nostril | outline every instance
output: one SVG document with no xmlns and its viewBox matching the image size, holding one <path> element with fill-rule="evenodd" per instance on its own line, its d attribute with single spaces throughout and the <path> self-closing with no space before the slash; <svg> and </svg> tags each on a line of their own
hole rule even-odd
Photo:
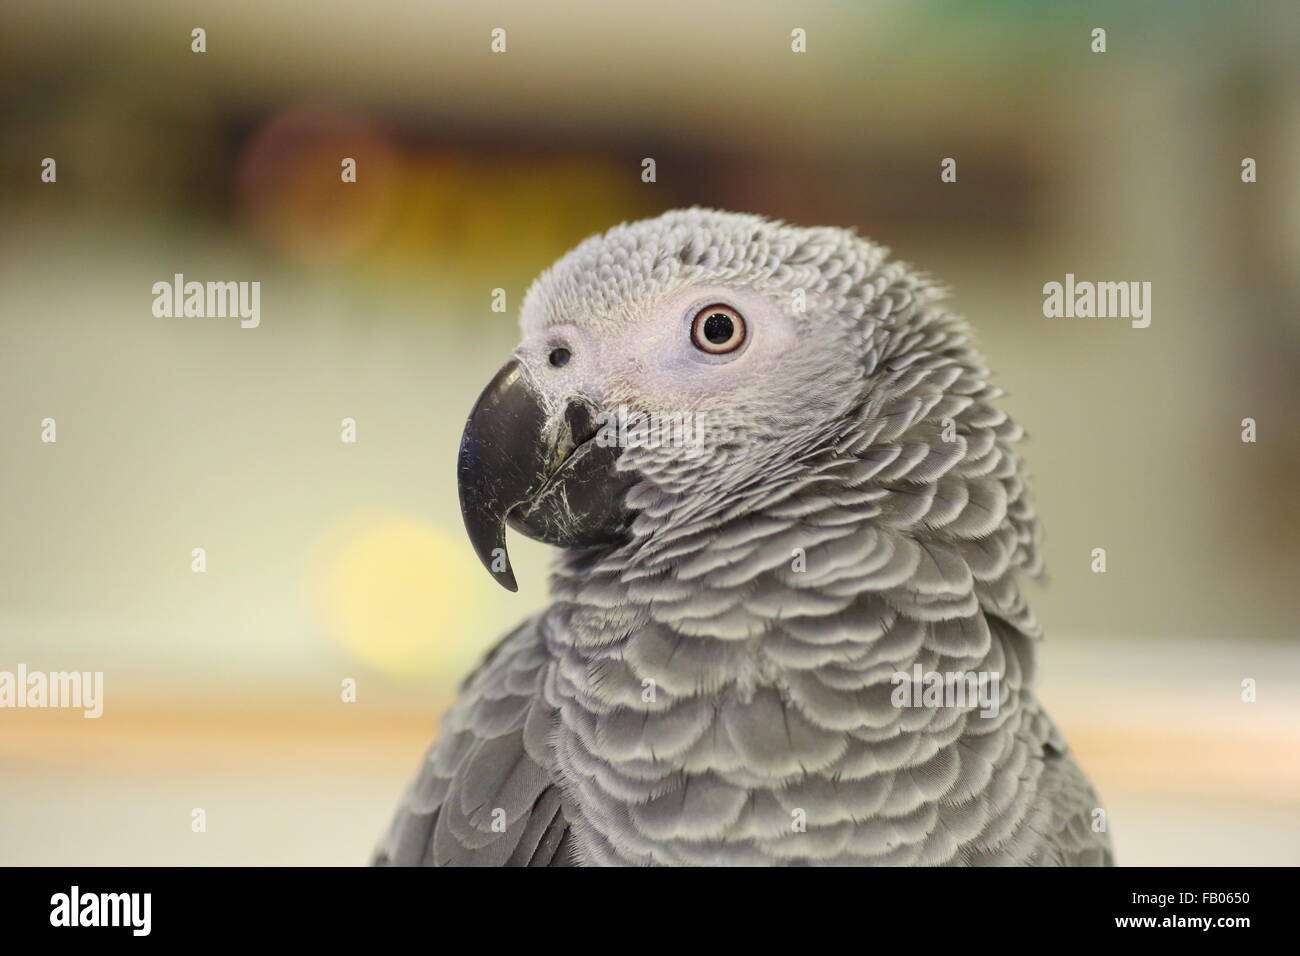
<svg viewBox="0 0 1300 956">
<path fill-rule="evenodd" d="M 562 367 L 568 363 L 571 357 L 571 353 L 568 349 L 561 347 L 557 347 L 550 352 L 549 361 L 552 366 L 557 368 Z"/>
</svg>

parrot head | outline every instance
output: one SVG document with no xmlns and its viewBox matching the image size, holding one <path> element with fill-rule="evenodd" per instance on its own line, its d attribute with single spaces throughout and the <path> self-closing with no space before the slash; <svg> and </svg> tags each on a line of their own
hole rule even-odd
<svg viewBox="0 0 1300 956">
<path fill-rule="evenodd" d="M 965 331 L 956 318 L 925 307 L 943 293 L 918 272 L 888 258 L 886 249 L 837 227 L 800 228 L 750 215 L 690 208 L 615 228 L 582 242 L 538 278 L 523 300 L 520 345 L 483 391 L 468 417 L 459 451 L 458 480 L 465 527 L 479 558 L 505 588 L 517 589 L 505 550 L 505 526 L 564 549 L 627 548 L 710 522 L 715 527 L 812 481 L 829 460 L 853 454 L 853 442 L 882 415 L 913 361 L 946 349 L 958 355 Z"/>
</svg>

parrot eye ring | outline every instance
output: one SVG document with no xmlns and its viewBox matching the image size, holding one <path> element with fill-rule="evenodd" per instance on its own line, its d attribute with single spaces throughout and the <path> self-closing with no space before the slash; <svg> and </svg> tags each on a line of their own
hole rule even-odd
<svg viewBox="0 0 1300 956">
<path fill-rule="evenodd" d="M 691 324 L 691 343 L 699 350 L 712 355 L 723 355 L 735 352 L 745 343 L 747 336 L 747 327 L 744 319 L 736 310 L 722 303 L 714 303 L 705 306 L 697 311 Z"/>
</svg>

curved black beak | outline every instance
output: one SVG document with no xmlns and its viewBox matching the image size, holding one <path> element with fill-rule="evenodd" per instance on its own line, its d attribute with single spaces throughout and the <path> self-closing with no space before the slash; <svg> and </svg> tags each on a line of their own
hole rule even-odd
<svg viewBox="0 0 1300 956">
<path fill-rule="evenodd" d="M 518 360 L 512 360 L 500 369 L 479 397 L 467 420 L 460 446 L 457 470 L 461 507 L 467 533 L 480 560 L 498 582 L 511 591 L 518 590 L 505 543 L 505 523 L 538 541 L 566 547 L 588 547 L 618 541 L 626 528 L 627 516 L 622 506 L 623 494 L 633 478 L 616 470 L 617 442 L 599 440 L 598 416 L 592 404 L 575 398 L 551 415 Z"/>
</svg>

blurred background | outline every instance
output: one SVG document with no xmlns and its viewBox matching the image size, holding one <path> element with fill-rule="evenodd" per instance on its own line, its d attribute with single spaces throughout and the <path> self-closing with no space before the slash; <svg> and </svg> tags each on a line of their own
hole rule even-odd
<svg viewBox="0 0 1300 956">
<path fill-rule="evenodd" d="M 1032 440 L 1026 449 L 1047 534 L 1048 586 L 1029 595 L 1046 627 L 1041 692 L 1105 799 L 1121 864 L 1300 864 L 1300 651 L 1297 647 L 1300 294 L 1300 9 L 1292 2 L 1047 3 L 958 0 L 846 3 L 485 4 L 228 0 L 219 4 L 10 0 L 0 43 L 0 669 L 104 671 L 104 717 L 86 721 L 79 711 L 0 711 L 0 864 L 348 864 L 364 862 L 462 677 L 500 633 L 545 601 L 546 548 L 512 538 L 520 594 L 495 590 L 462 535 L 453 474 L 463 416 L 515 342 L 517 306 L 532 277 L 581 238 L 619 222 L 694 203 L 857 229 L 950 283 Z M 1080 279 L 1152 282 L 1153 322 L 1043 318 L 1043 284 L 1071 272 Z M 152 283 L 185 279 L 261 282 L 261 327 L 242 330 L 237 319 L 154 317 Z M 1107 29 L 1107 53 L 1090 52 L 1092 28 Z M 957 183 L 939 181 L 944 157 L 958 160 Z M 1241 182 L 1243 158 L 1257 160 L 1258 183 Z M 341 183 L 342 158 L 356 159 L 357 182 Z M 57 444 L 40 441 L 44 418 L 57 420 Z M 1090 571 L 1096 547 L 1107 549 L 1108 573 Z M 1257 420 L 1258 442 L 1239 439 L 1245 417 Z M 1257 681 L 1257 703 L 1241 702 L 1242 680 Z M 505 29 L 506 53 L 490 52 L 492 29 Z M 57 160 L 57 182 L 40 181 L 45 157 Z M 191 832 L 192 809 L 206 810 L 207 832 Z M 807 53 L 791 52 L 793 29 L 806 30 Z M 192 549 L 206 549 L 207 572 L 192 572 Z M 356 420 L 356 443 L 341 441 L 342 419 Z M 206 53 L 191 52 L 193 29 L 206 30 Z M 645 157 L 656 159 L 657 182 L 641 181 Z"/>
</svg>

